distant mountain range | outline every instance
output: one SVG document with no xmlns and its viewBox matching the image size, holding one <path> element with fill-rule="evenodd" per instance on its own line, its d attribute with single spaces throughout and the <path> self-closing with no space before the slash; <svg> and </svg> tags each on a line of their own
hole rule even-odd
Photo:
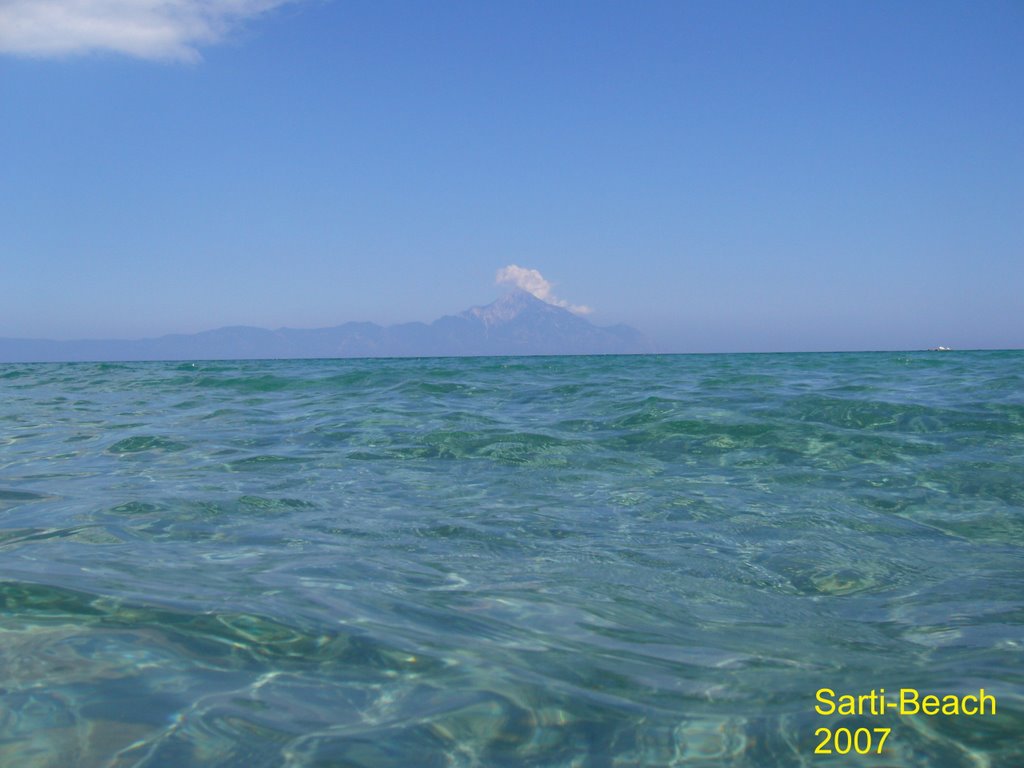
<svg viewBox="0 0 1024 768">
<path fill-rule="evenodd" d="M 567 310 L 545 302 L 524 291 L 515 289 L 488 306 L 474 307 L 459 314 L 441 317 L 429 324 L 414 322 L 385 327 L 369 322 L 351 322 L 330 328 L 269 330 L 244 326 L 227 327 L 190 335 L 180 334 L 137 340 L 86 340 L 60 341 L 0 338 L 0 362 L 127 361 L 166 360 L 455 356 L 607 354 L 653 353 L 653 345 L 642 333 L 624 324 L 601 328 Z"/>
</svg>

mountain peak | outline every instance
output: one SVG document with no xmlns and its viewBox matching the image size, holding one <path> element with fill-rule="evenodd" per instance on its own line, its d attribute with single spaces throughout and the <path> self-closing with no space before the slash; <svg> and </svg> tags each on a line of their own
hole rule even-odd
<svg viewBox="0 0 1024 768">
<path fill-rule="evenodd" d="M 560 313 L 572 314 L 566 310 L 547 303 L 524 290 L 517 288 L 512 288 L 489 305 L 473 307 L 463 312 L 461 316 L 480 320 L 486 326 L 490 326 L 510 322 L 525 313 L 553 311 Z"/>
</svg>

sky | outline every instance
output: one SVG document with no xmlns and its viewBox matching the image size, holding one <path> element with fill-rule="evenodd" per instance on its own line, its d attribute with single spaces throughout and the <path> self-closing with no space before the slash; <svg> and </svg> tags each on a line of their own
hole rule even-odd
<svg viewBox="0 0 1024 768">
<path fill-rule="evenodd" d="M 1011 2 L 706 2 L 290 0 L 0 0 L 0 338 L 135 338 L 233 325 L 319 327 L 360 319 L 386 324 L 434 318 L 490 302 L 512 283 L 601 324 L 627 323 L 645 332 L 666 352 L 788 351 L 1024 347 L 1024 3 Z"/>
</svg>

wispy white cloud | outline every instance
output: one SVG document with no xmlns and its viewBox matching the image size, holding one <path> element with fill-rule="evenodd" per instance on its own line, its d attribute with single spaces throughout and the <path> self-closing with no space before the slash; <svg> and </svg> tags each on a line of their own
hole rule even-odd
<svg viewBox="0 0 1024 768">
<path fill-rule="evenodd" d="M 191 61 L 199 59 L 197 46 L 218 42 L 235 26 L 247 19 L 294 0 L 0 0 L 0 53 L 39 57 L 62 57 L 101 51 L 119 53 L 147 59 Z"/>
<path fill-rule="evenodd" d="M 537 298 L 555 306 L 561 307 L 578 314 L 588 314 L 593 311 L 590 307 L 583 305 L 573 305 L 568 302 L 553 295 L 551 283 L 545 279 L 538 270 L 523 268 L 513 264 L 498 270 L 496 277 L 496 284 L 510 284 L 528 292 Z"/>
</svg>

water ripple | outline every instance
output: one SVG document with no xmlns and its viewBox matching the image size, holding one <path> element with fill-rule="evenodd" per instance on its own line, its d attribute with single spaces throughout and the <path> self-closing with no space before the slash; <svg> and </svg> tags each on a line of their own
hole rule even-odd
<svg viewBox="0 0 1024 768">
<path fill-rule="evenodd" d="M 734 766 L 811 765 L 818 726 L 892 726 L 883 764 L 895 768 L 1024 764 L 1024 568 L 1024 354 L 1017 352 L 915 353 L 13 365 L 0 367 L 0 766 L 109 768 L 176 766 Z M 812 709 L 819 686 L 858 692 L 903 685 L 938 693 L 990 689 L 1000 700 L 997 718 L 822 719 Z"/>
</svg>

